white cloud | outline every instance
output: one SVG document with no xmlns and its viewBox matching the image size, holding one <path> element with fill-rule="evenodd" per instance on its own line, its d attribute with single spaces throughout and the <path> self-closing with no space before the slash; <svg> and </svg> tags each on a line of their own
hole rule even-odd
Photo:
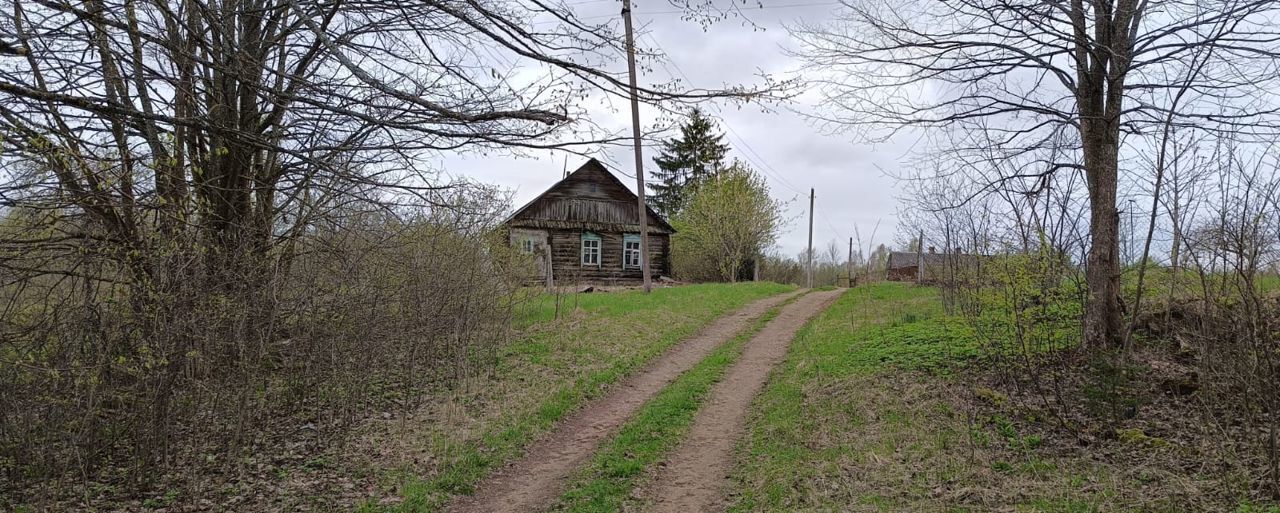
<svg viewBox="0 0 1280 513">
<path fill-rule="evenodd" d="M 891 242 L 896 228 L 895 182 L 886 172 L 895 173 L 908 150 L 909 142 L 875 146 L 850 142 L 851 137 L 825 133 L 801 115 L 818 102 L 813 93 L 806 93 L 788 105 L 764 110 L 754 105 L 709 105 L 706 110 L 721 120 L 733 155 L 749 162 L 765 175 L 775 197 L 789 201 L 789 217 L 793 219 L 778 241 L 782 251 L 794 255 L 805 247 L 809 187 L 816 189 L 818 209 L 814 227 L 814 247 L 824 247 L 828 240 L 837 239 L 843 245 L 857 224 L 865 243 L 875 225 L 880 220 L 876 241 Z M 666 3 L 636 6 L 637 23 L 649 34 L 640 40 L 641 46 L 656 44 L 667 53 L 668 62 L 655 64 L 641 78 L 642 83 L 662 83 L 687 74 L 686 86 L 712 88 L 730 84 L 758 83 L 757 73 L 764 72 L 782 76 L 799 68 L 799 63 L 785 53 L 793 43 L 782 21 L 829 16 L 831 5 L 811 5 L 801 8 L 775 8 L 751 13 L 756 26 L 729 19 L 704 29 L 698 24 L 681 20 Z M 440 165 L 448 174 L 496 184 L 514 191 L 514 204 L 521 205 L 557 181 L 566 167 L 574 170 L 584 159 L 561 152 L 539 151 L 516 157 L 498 154 L 442 155 Z M 588 107 L 594 122 L 610 129 L 625 130 L 630 119 L 625 101 L 598 102 Z M 602 157 L 629 186 L 634 186 L 632 157 L 628 147 L 606 148 Z M 580 16 L 601 16 L 617 12 L 617 5 L 610 1 L 582 5 L 593 10 L 580 12 Z M 652 124 L 657 113 L 642 106 L 643 122 Z M 655 152 L 647 147 L 643 160 L 648 167 Z"/>
</svg>

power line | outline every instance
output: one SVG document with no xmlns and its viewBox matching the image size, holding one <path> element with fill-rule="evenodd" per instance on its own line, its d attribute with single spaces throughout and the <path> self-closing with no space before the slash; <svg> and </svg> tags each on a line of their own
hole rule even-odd
<svg viewBox="0 0 1280 513">
<path fill-rule="evenodd" d="M 843 238 L 847 234 L 836 228 L 834 224 L 826 214 L 824 210 L 818 210 L 819 216 L 823 218 L 824 221 L 834 234 L 841 238 Z"/>
<path fill-rule="evenodd" d="M 743 154 L 746 159 L 786 188 L 799 195 L 803 194 L 754 149 L 730 124 L 724 124 L 731 136 L 745 150 Z M 835 236 L 844 238 L 848 234 L 837 228 L 823 208 L 819 206 L 814 209 Z M 670 75 L 671 69 L 667 67 L 668 60 L 678 74 L 692 86 L 692 81 L 673 59 L 666 59 L 660 62 Z M 671 54 L 665 50 L 659 42 L 649 34 L 644 34 L 648 41 L 669 57 Z M 718 114 L 724 115 L 718 104 L 712 103 L 712 106 Z"/>
<path fill-rule="evenodd" d="M 803 194 L 800 190 L 790 183 L 757 152 L 750 145 L 745 138 L 736 132 L 731 125 L 725 124 L 724 126 L 745 151 L 744 156 L 754 165 L 774 178 L 778 182 L 788 189 L 797 194 Z M 671 73 L 671 69 L 666 66 L 668 61 L 679 75 L 691 86 L 693 81 L 674 60 L 668 58 L 660 61 L 664 69 Z M 661 52 L 669 57 L 671 54 L 665 50 L 660 43 L 649 34 L 644 34 L 651 44 L 658 48 Z M 723 116 L 723 112 L 717 103 L 710 103 L 717 113 Z"/>
<path fill-rule="evenodd" d="M 793 185 L 752 147 L 730 124 L 723 125 L 746 152 L 742 154 L 753 164 L 772 177 L 779 183 L 796 194 L 803 194 Z M 819 207 L 814 209 L 836 237 L 843 237 L 845 233 L 837 229 L 824 210 Z M 672 70 L 666 66 L 668 60 L 678 74 L 692 86 L 692 80 L 674 60 L 669 58 L 660 61 L 664 69 L 670 74 Z M 664 54 L 670 57 L 670 53 L 666 51 L 658 41 L 649 34 L 644 34 L 644 37 Z M 718 104 L 712 103 L 712 106 L 718 114 L 724 115 Z"/>
</svg>

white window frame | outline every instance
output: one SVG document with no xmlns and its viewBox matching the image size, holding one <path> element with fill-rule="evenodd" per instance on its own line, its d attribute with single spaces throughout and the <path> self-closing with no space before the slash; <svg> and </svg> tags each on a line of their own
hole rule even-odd
<svg viewBox="0 0 1280 513">
<path fill-rule="evenodd" d="M 602 241 L 600 236 L 590 232 L 583 232 L 580 244 L 580 261 L 582 266 L 600 267 L 601 263 L 601 255 Z"/>
<path fill-rule="evenodd" d="M 640 269 L 642 264 L 641 254 L 642 248 L 641 240 L 639 234 L 624 234 L 623 241 L 623 245 L 622 260 L 624 269 Z M 634 248 L 628 247 L 634 244 Z"/>
</svg>

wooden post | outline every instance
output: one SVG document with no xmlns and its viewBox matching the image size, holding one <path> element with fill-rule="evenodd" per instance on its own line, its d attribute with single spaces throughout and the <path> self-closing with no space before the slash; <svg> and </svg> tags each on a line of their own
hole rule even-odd
<svg viewBox="0 0 1280 513">
<path fill-rule="evenodd" d="M 758 253 L 757 254 L 754 259 L 753 272 L 753 281 L 758 282 L 760 279 L 760 262 L 762 255 Z"/>
<path fill-rule="evenodd" d="M 638 99 L 633 26 L 631 12 L 631 0 L 623 0 L 622 14 L 624 19 L 625 35 L 625 45 L 627 53 L 632 116 L 635 169 L 637 185 L 637 203 L 639 223 L 641 252 L 640 259 L 644 292 L 648 294 L 651 290 L 651 276 L 647 220 L 646 196 L 643 165 Z"/>
<path fill-rule="evenodd" d="M 808 244 L 807 257 L 807 288 L 813 288 L 813 230 L 814 202 L 815 198 L 814 189 L 811 187 L 811 193 L 809 215 Z"/>
</svg>

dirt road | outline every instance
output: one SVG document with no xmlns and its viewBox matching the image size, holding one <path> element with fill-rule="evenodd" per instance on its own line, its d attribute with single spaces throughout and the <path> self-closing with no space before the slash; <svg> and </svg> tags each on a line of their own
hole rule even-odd
<svg viewBox="0 0 1280 513">
<path fill-rule="evenodd" d="M 763 299 L 714 321 L 694 336 L 669 350 L 637 374 L 626 380 L 605 396 L 566 418 L 552 433 L 533 444 L 522 458 L 481 482 L 475 495 L 458 498 L 446 511 L 459 513 L 524 512 L 545 511 L 562 492 L 567 476 L 586 463 L 601 441 L 614 432 L 647 401 L 682 373 L 694 366 L 715 349 L 749 326 L 753 320 L 790 297 L 793 293 Z"/>
<path fill-rule="evenodd" d="M 787 307 L 746 344 L 742 354 L 719 383 L 712 389 L 710 397 L 700 410 L 689 433 L 658 472 L 651 488 L 643 494 L 654 499 L 652 512 L 669 513 L 723 511 L 733 463 L 732 450 L 735 442 L 743 433 L 748 408 L 753 399 L 760 393 L 772 368 L 784 359 L 790 342 L 806 321 L 829 306 L 839 295 L 841 291 L 827 291 L 808 294 Z"/>
</svg>

